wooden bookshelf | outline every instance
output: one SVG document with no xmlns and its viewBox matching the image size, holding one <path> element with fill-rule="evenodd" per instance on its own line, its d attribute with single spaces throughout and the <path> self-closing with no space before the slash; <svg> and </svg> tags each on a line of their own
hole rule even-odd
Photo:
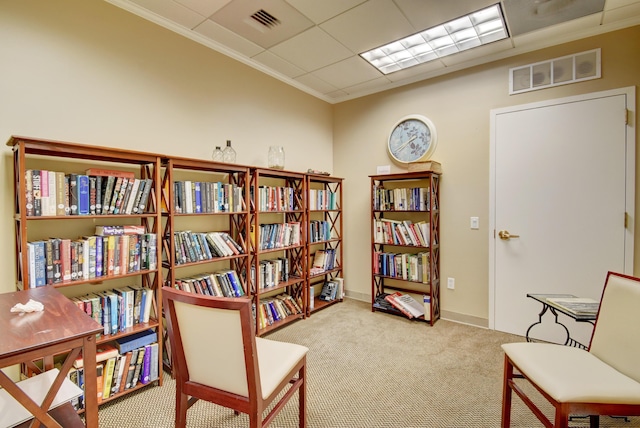
<svg viewBox="0 0 640 428">
<path fill-rule="evenodd" d="M 337 303 L 343 301 L 344 284 L 343 246 L 342 191 L 343 179 L 324 175 L 306 174 L 307 198 L 307 223 L 308 237 L 307 241 L 308 267 L 309 265 L 307 315 Z M 323 287 L 329 280 L 338 282 L 335 298 L 327 301 L 319 298 Z M 317 251 L 325 252 L 332 259 L 322 268 L 313 268 L 314 257 Z"/>
<path fill-rule="evenodd" d="M 423 305 L 422 296 L 428 296 L 429 302 L 425 307 L 425 316 L 411 319 L 428 322 L 432 326 L 440 317 L 440 289 L 439 182 L 440 174 L 433 172 L 412 172 L 399 174 L 371 175 L 371 215 L 372 311 L 379 311 L 404 316 L 401 311 L 381 305 L 377 299 L 386 294 L 397 292 L 414 296 L 419 303 Z"/>
<path fill-rule="evenodd" d="M 13 149 L 14 171 L 14 207 L 16 270 L 16 285 L 18 290 L 28 290 L 42 286 L 56 288 L 69 297 L 84 296 L 130 285 L 152 290 L 148 303 L 151 315 L 148 322 L 143 322 L 139 316 L 126 327 L 118 328 L 117 333 L 109 335 L 106 331 L 95 340 L 98 345 L 131 335 L 150 328 L 158 333 L 158 348 L 162 350 L 162 336 L 158 314 L 162 314 L 162 305 L 159 264 L 160 250 L 160 210 L 158 205 L 160 198 L 160 157 L 156 154 L 58 141 L 12 136 L 6 144 Z M 71 215 L 69 192 L 63 185 L 56 195 L 51 188 L 48 204 L 54 204 L 60 210 L 35 213 L 28 204 L 33 196 L 33 182 L 28 180 L 28 172 L 39 171 L 55 171 L 67 184 L 76 175 L 89 177 L 86 171 L 97 166 L 133 178 L 129 189 L 124 189 L 119 214 L 108 213 L 96 208 L 93 191 L 89 194 L 91 207 L 85 215 Z M 143 233 L 127 238 L 131 245 L 127 248 L 134 252 L 122 255 L 122 272 L 111 271 L 105 263 L 103 272 L 98 271 L 99 256 L 90 256 L 89 269 L 77 273 L 75 277 L 68 276 L 67 265 L 80 262 L 78 258 L 65 259 L 66 250 L 54 263 L 60 263 L 60 276 L 46 274 L 44 283 L 35 283 L 35 272 L 43 272 L 32 265 L 29 250 L 34 242 L 43 241 L 48 243 L 62 241 L 82 240 L 84 255 L 93 254 L 98 246 L 85 243 L 94 239 L 97 225 L 137 226 Z M 134 213 L 135 200 L 131 200 L 129 212 L 125 204 L 127 192 L 131 195 L 136 184 L 140 187 L 143 180 L 148 189 L 147 203 Z M 159 354 L 157 363 L 159 377 L 148 384 L 162 384 L 161 367 L 162 358 Z M 104 325 L 102 317 L 93 310 L 91 315 L 95 320 Z M 125 390 L 112 398 L 127 394 L 133 390 Z M 144 254 L 138 251 L 144 245 L 146 250 Z M 39 273 L 37 280 L 42 282 L 42 277 Z"/>
</svg>

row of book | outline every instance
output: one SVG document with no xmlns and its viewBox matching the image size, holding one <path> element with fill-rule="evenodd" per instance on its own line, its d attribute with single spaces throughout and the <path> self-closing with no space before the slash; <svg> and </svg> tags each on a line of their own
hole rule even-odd
<svg viewBox="0 0 640 428">
<path fill-rule="evenodd" d="M 308 206 L 309 210 L 338 210 L 338 193 L 323 189 L 309 189 L 309 195 Z"/>
<path fill-rule="evenodd" d="M 300 245 L 301 241 L 301 227 L 300 222 L 287 222 L 289 223 L 267 224 L 260 224 L 258 232 L 258 250 L 264 250 L 282 248 L 293 246 Z"/>
<path fill-rule="evenodd" d="M 148 323 L 153 312 L 154 302 L 153 289 L 140 286 L 126 286 L 71 298 L 74 303 L 97 322 L 103 326 L 103 335 L 109 335 L 116 334 L 141 323 Z"/>
<path fill-rule="evenodd" d="M 384 218 L 373 220 L 373 238 L 375 243 L 385 244 L 428 247 L 430 243 L 430 223 L 423 221 L 415 223 L 409 220 L 399 220 Z"/>
<path fill-rule="evenodd" d="M 385 295 L 384 299 L 392 305 L 397 310 L 404 314 L 408 319 L 423 317 L 425 316 L 425 310 L 428 305 L 429 300 L 427 295 L 423 295 L 423 303 L 420 303 L 409 294 L 405 294 L 398 292 Z"/>
<path fill-rule="evenodd" d="M 335 268 L 336 254 L 336 250 L 331 248 L 325 249 L 318 249 L 314 254 L 312 265 L 310 269 L 310 274 L 313 275 L 320 274 L 324 272 L 329 271 Z"/>
<path fill-rule="evenodd" d="M 222 257 L 228 257 L 245 253 L 245 251 L 227 232 L 206 232 L 176 231 L 173 236 L 175 247 L 176 264 L 192 263 Z"/>
<path fill-rule="evenodd" d="M 260 261 L 258 267 L 258 272 L 257 276 L 258 282 L 258 289 L 262 289 L 270 287 L 276 287 L 282 282 L 288 281 L 290 276 L 289 269 L 289 260 L 284 257 L 280 258 Z M 255 266 L 251 265 L 251 283 L 255 284 L 256 275 Z"/>
<path fill-rule="evenodd" d="M 252 199 L 256 201 L 258 211 L 291 211 L 296 210 L 296 203 L 295 190 L 291 187 L 259 186 L 257 192 L 257 198 L 254 199 L 253 188 L 251 189 Z"/>
<path fill-rule="evenodd" d="M 309 223 L 309 239 L 310 243 L 317 242 L 327 241 L 331 239 L 331 225 L 328 221 L 312 220 Z"/>
<path fill-rule="evenodd" d="M 233 183 L 213 182 L 205 182 L 185 180 L 185 181 L 174 181 L 174 211 L 177 213 L 221 213 L 240 212 L 246 209 L 244 197 L 244 188 Z"/>
<path fill-rule="evenodd" d="M 176 289 L 197 294 L 222 297 L 240 297 L 246 294 L 241 280 L 235 270 L 228 269 L 210 273 L 205 273 L 183 278 L 176 279 L 173 285 Z"/>
<path fill-rule="evenodd" d="M 83 174 L 67 174 L 57 171 L 27 169 L 25 175 L 26 216 L 104 215 L 115 214 L 140 214 L 145 212 L 147 204 L 153 185 L 153 180 L 136 178 L 132 172 L 90 168 Z"/>
<path fill-rule="evenodd" d="M 374 252 L 373 263 L 373 273 L 377 275 L 381 275 L 414 282 L 428 283 L 430 278 L 429 252 L 420 252 L 416 254 L 383 252 Z"/>
<path fill-rule="evenodd" d="M 289 316 L 303 313 L 302 308 L 304 306 L 302 302 L 285 293 L 266 299 L 261 299 L 256 310 L 255 305 L 254 306 L 254 316 L 257 316 L 259 328 L 265 328 L 275 323 L 284 319 Z"/>
<path fill-rule="evenodd" d="M 96 358 L 97 362 L 96 368 L 97 374 L 97 398 L 99 403 L 120 393 L 134 388 L 140 384 L 147 384 L 158 379 L 160 374 L 158 362 L 158 355 L 159 349 L 155 332 L 151 331 L 155 335 L 150 335 L 144 332 L 145 336 L 139 336 L 135 338 L 135 342 L 144 344 L 132 347 L 126 346 L 127 350 L 120 350 L 121 346 L 117 342 L 98 345 Z M 74 362 L 74 366 L 69 373 L 69 378 L 80 387 L 84 389 L 84 365 L 80 362 L 77 367 Z M 84 408 L 84 397 L 82 396 L 72 401 L 72 405 L 78 410 Z"/>
<path fill-rule="evenodd" d="M 77 239 L 55 238 L 27 243 L 27 254 L 29 274 L 28 287 L 33 288 L 48 285 L 122 275 L 129 273 L 156 269 L 157 263 L 157 234 L 148 234 L 130 234 L 105 236 L 99 235 L 87 236 Z"/>
<path fill-rule="evenodd" d="M 374 185 L 373 190 L 373 209 L 383 211 L 430 211 L 430 193 L 429 188 L 418 187 L 410 188 L 401 188 L 387 189 L 380 185 Z"/>
</svg>

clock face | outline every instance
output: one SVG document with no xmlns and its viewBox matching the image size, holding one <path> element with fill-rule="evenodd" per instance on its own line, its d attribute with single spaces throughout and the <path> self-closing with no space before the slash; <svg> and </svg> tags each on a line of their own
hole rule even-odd
<svg viewBox="0 0 640 428">
<path fill-rule="evenodd" d="M 425 117 L 413 115 L 402 118 L 392 129 L 388 142 L 388 149 L 389 153 L 394 160 L 400 163 L 405 163 L 428 160 L 435 149 L 436 139 L 435 128 L 431 121 Z"/>
</svg>

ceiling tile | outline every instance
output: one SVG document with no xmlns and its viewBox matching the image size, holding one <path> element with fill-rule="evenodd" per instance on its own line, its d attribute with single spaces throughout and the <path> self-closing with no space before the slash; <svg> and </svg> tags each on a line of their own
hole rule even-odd
<svg viewBox="0 0 640 428">
<path fill-rule="evenodd" d="M 406 18 L 396 6 L 394 2 L 386 0 L 370 0 L 320 25 L 321 28 L 352 51 L 358 53 L 371 49 L 412 34 L 415 30 Z"/>
<path fill-rule="evenodd" d="M 608 24 L 613 22 L 624 21 L 628 19 L 635 20 L 636 24 L 639 20 L 640 12 L 640 1 L 621 1 L 616 2 L 617 7 L 605 8 L 603 24 Z M 606 5 L 610 5 L 608 1 Z"/>
<path fill-rule="evenodd" d="M 505 17 L 508 23 L 510 34 L 516 36 L 540 29 L 603 11 L 605 0 L 555 0 L 540 2 L 533 2 L 530 0 L 503 0 Z"/>
<path fill-rule="evenodd" d="M 314 27 L 302 33 L 271 48 L 270 51 L 291 63 L 307 71 L 312 71 L 334 63 L 354 55 L 351 51 L 331 37 L 318 27 Z"/>
<path fill-rule="evenodd" d="M 347 59 L 337 63 L 318 70 L 312 73 L 314 75 L 338 88 L 343 88 L 356 85 L 362 83 L 378 78 L 382 75 L 372 66 L 358 56 Z"/>
<path fill-rule="evenodd" d="M 284 60 L 278 56 L 273 54 L 269 51 L 264 51 L 253 57 L 252 59 L 288 77 L 293 78 L 305 74 L 304 70 Z"/>
<path fill-rule="evenodd" d="M 241 37 L 227 29 L 210 20 L 207 20 L 193 30 L 209 39 L 211 44 L 215 49 L 227 54 L 229 50 L 234 51 L 248 57 L 252 57 L 263 51 L 263 48 Z"/>
<path fill-rule="evenodd" d="M 348 94 L 352 94 L 365 93 L 372 92 L 384 86 L 389 85 L 390 81 L 385 75 L 376 79 L 371 80 L 367 82 L 344 88 L 344 91 Z"/>
<path fill-rule="evenodd" d="M 336 91 L 337 87 L 334 86 L 311 74 L 306 74 L 296 78 L 295 80 L 323 94 L 326 94 L 331 92 Z"/>
<path fill-rule="evenodd" d="M 156 14 L 165 19 L 176 23 L 190 30 L 206 19 L 206 17 L 197 13 L 192 10 L 177 3 L 171 0 L 131 0 L 129 3 L 138 5 Z"/>
<path fill-rule="evenodd" d="M 319 1 L 299 0 L 285 0 L 290 4 L 313 21 L 314 23 L 319 24 L 356 6 L 367 0 L 323 0 Z"/>
<path fill-rule="evenodd" d="M 183 5 L 194 11 L 206 17 L 210 16 L 232 0 L 174 0 L 174 1 Z"/>
<path fill-rule="evenodd" d="M 534 48 L 540 48 L 570 41 L 575 39 L 575 35 L 590 29 L 598 28 L 600 25 L 602 13 L 594 14 L 565 23 L 561 26 L 552 26 L 518 36 L 512 36 L 512 44 L 517 48 L 526 46 L 530 50 Z"/>
<path fill-rule="evenodd" d="M 264 48 L 269 48 L 287 39 L 296 35 L 313 26 L 313 22 L 307 18 L 283 0 L 263 0 L 259 2 L 252 0 L 233 0 L 224 7 L 212 15 L 210 19 L 228 29 Z M 262 20 L 253 18 L 259 13 L 263 18 L 267 16 L 268 20 L 266 24 Z"/>
</svg>

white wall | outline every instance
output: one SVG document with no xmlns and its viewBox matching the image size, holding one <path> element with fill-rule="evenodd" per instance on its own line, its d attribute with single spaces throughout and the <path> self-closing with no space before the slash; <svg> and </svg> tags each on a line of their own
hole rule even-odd
<svg viewBox="0 0 640 428">
<path fill-rule="evenodd" d="M 351 295 L 368 299 L 371 294 L 369 212 L 369 175 L 376 174 L 376 165 L 392 165 L 392 173 L 404 170 L 392 164 L 386 152 L 386 139 L 394 123 L 404 115 L 421 114 L 434 121 L 438 135 L 438 146 L 432 158 L 442 163 L 443 171 L 440 188 L 441 295 L 443 317 L 488 326 L 489 270 L 489 150 L 490 146 L 489 123 L 491 109 L 640 84 L 640 27 L 636 27 L 527 54 L 378 94 L 339 104 L 335 108 L 334 143 L 334 169 L 337 175 L 345 177 L 345 228 L 347 232 L 345 263 L 347 267 L 345 285 Z M 581 52 L 595 48 L 602 48 L 602 79 L 595 80 L 512 96 L 508 95 L 508 68 Z M 480 217 L 480 230 L 470 230 L 470 216 Z M 445 283 L 448 277 L 455 278 L 455 290 L 448 290 Z M 636 249 L 634 265 L 638 273 L 640 254 Z M 636 248 L 640 235 L 636 232 Z M 539 165 L 542 174 L 545 166 Z"/>
<path fill-rule="evenodd" d="M 332 171 L 333 118 L 331 105 L 189 40 L 102 1 L 90 0 L 11 0 L 0 2 L 0 141 L 7 141 L 11 135 L 18 135 L 208 159 L 215 145 L 224 145 L 229 138 L 237 152 L 237 163 L 266 167 L 268 145 L 283 145 L 286 153 L 285 169 L 304 172 L 309 168 Z M 10 149 L 3 145 L 0 149 L 1 174 L 0 183 L 0 241 L 6 243 L 1 248 L 0 271 L 7 273 L 0 285 L 0 292 L 14 290 L 14 247 L 12 159 Z"/>
</svg>

